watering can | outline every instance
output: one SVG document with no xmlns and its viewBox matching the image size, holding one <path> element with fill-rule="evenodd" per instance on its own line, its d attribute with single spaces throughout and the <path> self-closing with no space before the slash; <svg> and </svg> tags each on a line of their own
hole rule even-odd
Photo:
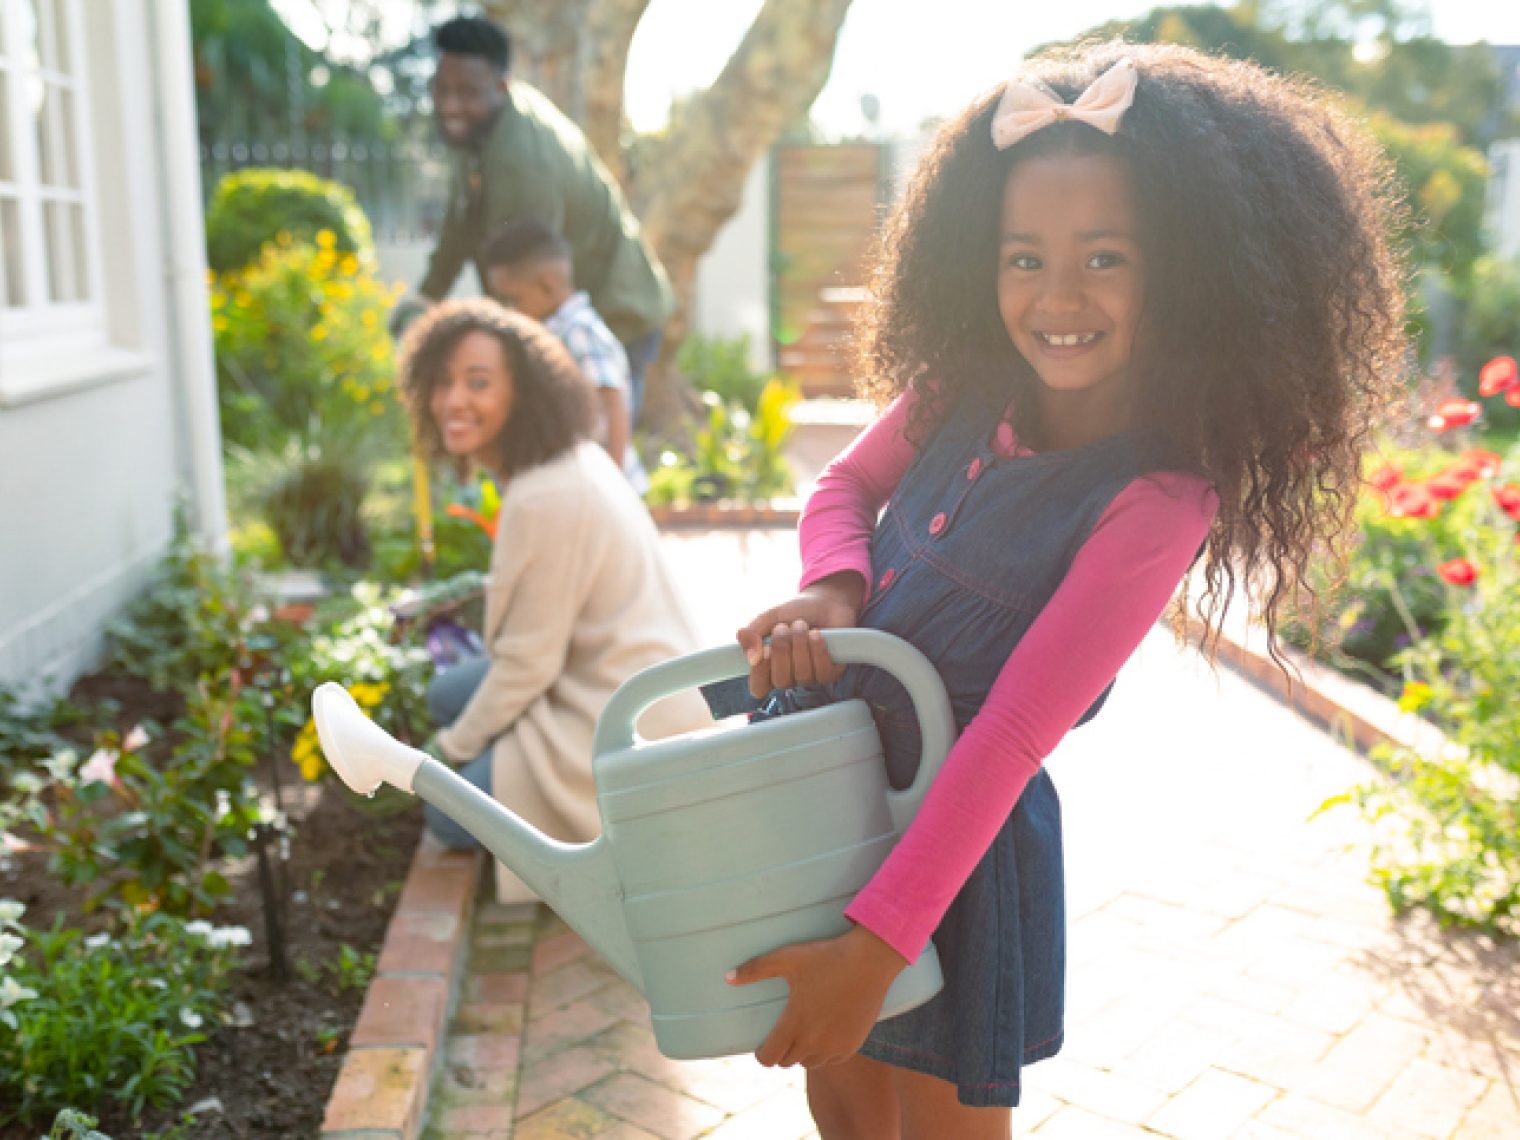
<svg viewBox="0 0 1520 1140">
<path fill-rule="evenodd" d="M 878 631 L 851 629 L 823 633 L 835 661 L 884 668 L 906 686 L 922 731 L 922 755 L 915 782 L 902 792 L 890 789 L 876 727 L 867 704 L 858 698 L 737 728 L 721 726 L 654 742 L 635 738 L 634 721 L 652 703 L 684 689 L 748 674 L 749 665 L 738 645 L 714 648 L 647 668 L 616 689 L 599 720 L 594 739 L 594 772 L 603 832 L 588 844 L 565 843 L 549 838 L 437 760 L 392 738 L 365 716 L 341 685 L 328 681 L 313 694 L 314 717 L 325 754 L 340 778 L 357 793 L 370 794 L 383 782 L 415 793 L 456 820 L 533 889 L 619 973 L 649 1000 L 657 1045 L 668 1058 L 692 1059 L 748 1053 L 758 1049 L 784 1009 L 789 991 L 781 978 L 735 988 L 724 980 L 728 970 L 785 944 L 836 937 L 850 929 L 842 911 L 874 873 L 914 814 L 956 735 L 950 703 L 934 666 L 907 642 Z M 928 1001 L 943 984 L 933 943 L 890 986 L 879 1017 L 893 1017 Z"/>
</svg>

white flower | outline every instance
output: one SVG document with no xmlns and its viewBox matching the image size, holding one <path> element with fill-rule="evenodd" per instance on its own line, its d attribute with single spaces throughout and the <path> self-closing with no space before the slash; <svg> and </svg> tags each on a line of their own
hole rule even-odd
<svg viewBox="0 0 1520 1140">
<path fill-rule="evenodd" d="M 8 854 L 23 852 L 31 849 L 32 845 L 27 841 L 9 832 L 0 832 L 0 852 Z"/>
<path fill-rule="evenodd" d="M 188 1008 L 182 1008 L 180 1012 L 180 1020 L 187 1027 L 192 1029 L 199 1028 L 203 1023 L 203 1018 L 192 1010 Z"/>
<path fill-rule="evenodd" d="M 14 775 L 11 782 L 14 789 L 23 796 L 35 795 L 41 792 L 44 786 L 43 781 L 33 772 L 22 772 Z"/>
<path fill-rule="evenodd" d="M 0 899 L 0 925 L 16 923 L 25 911 L 25 905 L 16 900 L 8 899 Z"/>
<path fill-rule="evenodd" d="M 252 940 L 250 932 L 246 928 L 238 926 L 230 926 L 217 928 L 211 932 L 207 940 L 212 948 L 221 949 L 230 947 L 251 945 Z"/>
<path fill-rule="evenodd" d="M 136 725 L 129 732 L 122 742 L 122 751 L 134 751 L 146 745 L 150 739 L 144 728 L 140 725 Z"/>
<path fill-rule="evenodd" d="M 148 984 L 159 990 L 163 991 L 169 989 L 168 984 L 163 978 L 152 978 L 148 980 Z"/>
<path fill-rule="evenodd" d="M 43 765 L 55 781 L 66 781 L 72 773 L 78 762 L 77 753 L 72 750 L 64 749 L 44 760 Z"/>
<path fill-rule="evenodd" d="M 216 818 L 219 820 L 228 815 L 231 809 L 231 798 L 229 792 L 224 789 L 216 789 Z"/>
<path fill-rule="evenodd" d="M 113 784 L 117 781 L 115 767 L 120 754 L 111 749 L 100 749 L 93 753 L 79 772 L 79 782 L 86 784 L 97 782 Z"/>
<path fill-rule="evenodd" d="M 203 939 L 209 938 L 213 931 L 212 924 L 204 920 L 194 920 L 185 924 L 184 929 L 186 933 Z"/>
<path fill-rule="evenodd" d="M 101 932 L 84 939 L 84 945 L 90 949 L 97 949 L 110 943 L 111 938 L 108 932 Z"/>
<path fill-rule="evenodd" d="M 0 980 L 0 1009 L 8 1008 L 21 1001 L 38 997 L 37 992 L 16 982 L 14 978 L 6 977 Z"/>
<path fill-rule="evenodd" d="M 23 944 L 23 940 L 18 936 L 5 932 L 0 932 L 0 968 L 8 964 L 16 952 Z"/>
</svg>

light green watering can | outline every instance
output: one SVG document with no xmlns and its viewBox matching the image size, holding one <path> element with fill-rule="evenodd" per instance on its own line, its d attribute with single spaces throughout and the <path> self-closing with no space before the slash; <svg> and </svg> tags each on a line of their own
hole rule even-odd
<svg viewBox="0 0 1520 1140">
<path fill-rule="evenodd" d="M 749 672 L 738 645 L 712 649 L 650 667 L 617 689 L 600 718 L 594 740 L 594 772 L 604 833 L 588 844 L 569 844 L 550 839 L 429 755 L 394 740 L 365 716 L 342 686 L 329 681 L 313 693 L 314 716 L 325 754 L 341 778 L 356 792 L 370 794 L 383 782 L 414 792 L 456 820 L 522 879 L 650 1002 L 657 1045 L 669 1058 L 692 1059 L 754 1052 L 786 1006 L 787 986 L 777 978 L 737 988 L 726 983 L 725 972 L 760 954 L 791 943 L 834 937 L 850 928 L 842 910 L 871 877 L 911 819 L 956 736 L 949 700 L 934 666 L 908 643 L 879 631 L 852 629 L 824 633 L 835 661 L 882 667 L 906 686 L 922 729 L 923 755 L 913 786 L 899 793 L 888 786 L 879 738 L 867 704 L 857 699 L 737 728 L 719 727 L 656 742 L 636 739 L 633 726 L 639 714 L 659 699 L 685 689 Z M 933 944 L 892 983 L 879 1016 L 885 1019 L 921 1005 L 943 985 Z"/>
</svg>

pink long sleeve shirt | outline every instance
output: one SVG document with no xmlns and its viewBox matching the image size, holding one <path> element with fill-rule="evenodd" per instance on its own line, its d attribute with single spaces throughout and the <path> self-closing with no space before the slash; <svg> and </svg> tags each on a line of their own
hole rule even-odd
<svg viewBox="0 0 1520 1140">
<path fill-rule="evenodd" d="M 1003 665 L 984 704 L 952 748 L 914 820 L 877 873 L 846 909 L 846 916 L 874 932 L 906 958 L 914 961 L 1013 809 L 1027 782 L 1059 741 L 1103 691 L 1163 611 L 1207 533 L 1217 508 L 1217 497 L 1204 480 L 1191 474 L 1164 472 L 1138 477 L 1115 496 L 1074 558 L 1066 577 Z M 913 395 L 899 397 L 821 476 L 799 523 L 804 587 L 836 572 L 856 572 L 871 589 L 870 541 L 879 515 L 917 452 L 904 433 Z M 995 444 L 1004 455 L 1025 454 L 1006 423 L 998 426 Z"/>
</svg>

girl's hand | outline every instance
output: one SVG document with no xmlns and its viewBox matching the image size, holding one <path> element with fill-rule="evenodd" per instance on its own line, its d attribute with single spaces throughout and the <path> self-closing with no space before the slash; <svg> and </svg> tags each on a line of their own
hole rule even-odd
<svg viewBox="0 0 1520 1140">
<path fill-rule="evenodd" d="M 774 689 L 829 683 L 839 677 L 843 669 L 833 661 L 817 630 L 855 626 L 864 596 L 864 582 L 858 573 L 846 570 L 815 582 L 789 601 L 765 611 L 736 633 L 751 667 L 749 686 L 752 695 L 761 698 Z"/>
<path fill-rule="evenodd" d="M 909 964 L 900 954 L 868 929 L 857 925 L 838 938 L 786 946 L 745 963 L 729 974 L 729 984 L 746 985 L 768 978 L 783 978 L 791 991 L 781 1017 L 754 1056 L 762 1065 L 787 1067 L 796 1064 L 810 1069 L 845 1061 L 855 1054 L 875 1023 L 892 980 Z"/>
</svg>

